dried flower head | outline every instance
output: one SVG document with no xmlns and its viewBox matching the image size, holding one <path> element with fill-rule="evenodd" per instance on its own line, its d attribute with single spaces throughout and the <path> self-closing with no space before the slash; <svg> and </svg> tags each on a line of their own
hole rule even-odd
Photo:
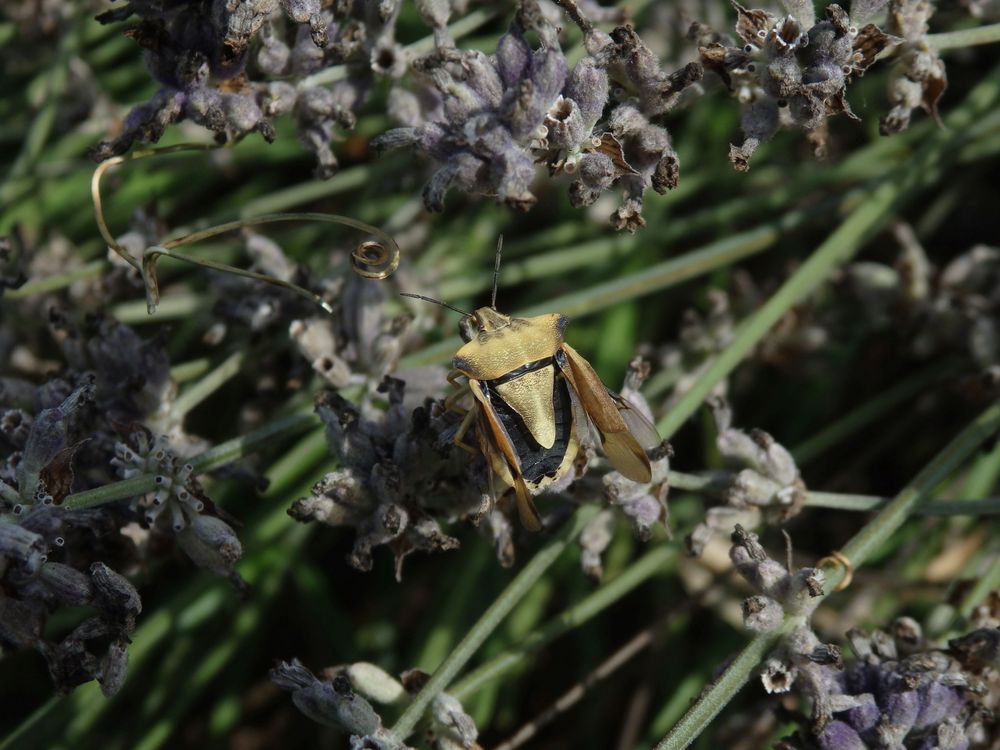
<svg viewBox="0 0 1000 750">
<path fill-rule="evenodd" d="M 880 132 L 885 135 L 900 132 L 908 127 L 913 109 L 921 108 L 939 122 L 937 104 L 947 87 L 947 79 L 945 66 L 938 53 L 926 40 L 928 29 L 928 20 L 935 10 L 934 4 L 929 0 L 890 0 L 888 32 L 902 38 L 890 72 L 890 81 L 888 87 L 888 98 L 892 107 L 889 113 L 880 120 Z"/>
<path fill-rule="evenodd" d="M 523 2 L 508 32 L 499 40 L 493 57 L 443 44 L 413 65 L 427 92 L 419 100 L 410 95 L 394 109 L 407 113 L 405 126 L 386 132 L 372 143 L 378 153 L 411 146 L 440 165 L 423 190 L 427 209 L 442 210 L 446 193 L 454 187 L 471 194 L 487 196 L 524 211 L 538 200 L 532 190 L 537 163 L 547 163 L 551 175 L 564 173 L 574 178 L 569 193 L 574 206 L 592 205 L 604 190 L 621 183 L 625 202 L 611 217 L 614 227 L 634 231 L 645 222 L 641 215 L 643 194 L 650 186 L 662 193 L 678 184 L 678 159 L 665 129 L 649 121 L 673 109 L 682 90 L 701 76 L 697 64 L 668 76 L 631 27 L 618 27 L 610 36 L 596 29 L 574 2 L 560 2 L 584 33 L 588 54 L 570 70 L 559 44 L 556 30 L 532 0 Z M 611 94 L 615 75 L 630 89 L 616 106 Z M 534 31 L 541 43 L 536 49 L 529 44 L 527 33 Z"/>
<path fill-rule="evenodd" d="M 716 445 L 722 457 L 730 463 L 744 467 L 733 476 L 725 495 L 726 505 L 709 508 L 705 520 L 688 539 L 689 550 L 694 554 L 700 554 L 700 550 L 713 533 L 729 533 L 737 523 L 754 528 L 762 523 L 775 524 L 782 523 L 800 513 L 806 498 L 806 488 L 790 452 L 766 432 L 756 429 L 748 433 L 732 427 L 732 411 L 724 399 L 714 398 L 709 401 L 717 427 Z"/>
<path fill-rule="evenodd" d="M 744 135 L 743 144 L 730 147 L 730 159 L 737 171 L 747 171 L 752 153 L 782 127 L 799 127 L 807 132 L 819 157 L 826 153 L 826 119 L 840 113 L 855 117 L 846 101 L 846 88 L 852 78 L 863 74 L 876 58 L 894 39 L 873 24 L 862 25 L 885 5 L 886 0 L 865 0 L 852 2 L 850 14 L 837 4 L 826 6 L 823 19 L 816 20 L 812 4 L 809 0 L 783 3 L 785 15 L 775 15 L 766 10 L 745 8 L 734 0 L 737 39 L 722 37 L 699 48 L 703 64 L 718 75 L 743 107 L 741 125 Z"/>
</svg>

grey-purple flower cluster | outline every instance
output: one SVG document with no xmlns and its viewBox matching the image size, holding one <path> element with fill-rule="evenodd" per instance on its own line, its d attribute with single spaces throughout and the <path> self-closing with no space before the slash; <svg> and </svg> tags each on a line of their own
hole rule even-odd
<svg viewBox="0 0 1000 750">
<path fill-rule="evenodd" d="M 619 26 L 609 35 L 596 28 L 570 0 L 559 2 L 584 32 L 587 54 L 570 68 L 555 28 L 532 0 L 522 2 L 508 32 L 499 39 L 493 56 L 445 43 L 412 64 L 419 87 L 408 93 L 398 90 L 391 110 L 404 125 L 379 136 L 372 145 L 380 152 L 410 146 L 438 165 L 422 194 L 428 210 L 442 211 L 445 194 L 452 189 L 491 197 L 516 209 L 527 210 L 538 200 L 532 189 L 539 163 L 547 166 L 551 175 L 566 174 L 571 178 L 570 197 L 574 206 L 588 206 L 613 185 L 620 185 L 624 195 L 622 206 L 611 216 L 615 228 L 634 231 L 645 222 L 641 216 L 643 195 L 649 187 L 661 193 L 679 184 L 679 160 L 665 128 L 653 122 L 675 107 L 683 90 L 701 77 L 701 67 L 695 64 L 668 75 L 631 26 Z M 537 48 L 529 42 L 529 34 L 539 39 Z"/>
</svg>

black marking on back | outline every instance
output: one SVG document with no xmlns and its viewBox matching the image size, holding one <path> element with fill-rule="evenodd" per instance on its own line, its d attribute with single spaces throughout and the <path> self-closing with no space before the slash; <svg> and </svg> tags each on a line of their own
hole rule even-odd
<svg viewBox="0 0 1000 750">
<path fill-rule="evenodd" d="M 513 370 L 498 378 L 494 379 L 488 382 L 494 386 L 500 385 L 515 379 L 527 373 L 541 369 L 551 364 L 553 360 L 552 356 L 523 365 Z"/>
<path fill-rule="evenodd" d="M 519 458 L 523 478 L 530 483 L 537 483 L 546 477 L 554 477 L 565 456 L 572 436 L 573 424 L 572 402 L 568 384 L 562 373 L 553 368 L 555 380 L 553 387 L 553 410 L 556 429 L 555 440 L 551 448 L 542 448 L 533 437 L 520 416 L 492 387 L 513 378 L 506 376 L 496 380 L 481 382 L 482 390 L 507 433 L 516 454 Z M 521 375 L 530 370 L 519 369 Z"/>
</svg>

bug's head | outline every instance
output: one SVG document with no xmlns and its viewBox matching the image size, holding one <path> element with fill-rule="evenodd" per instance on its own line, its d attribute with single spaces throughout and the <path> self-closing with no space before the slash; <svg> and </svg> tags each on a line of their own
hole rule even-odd
<svg viewBox="0 0 1000 750">
<path fill-rule="evenodd" d="M 511 317 L 498 312 L 494 307 L 481 307 L 470 314 L 464 315 L 459 324 L 459 330 L 463 341 L 469 342 L 479 334 L 484 333 L 488 334 L 506 327 L 511 324 Z"/>
</svg>

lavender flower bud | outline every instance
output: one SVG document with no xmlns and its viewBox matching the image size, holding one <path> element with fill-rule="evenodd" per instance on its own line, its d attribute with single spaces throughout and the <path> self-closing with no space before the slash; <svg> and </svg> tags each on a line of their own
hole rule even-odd
<svg viewBox="0 0 1000 750">
<path fill-rule="evenodd" d="M 586 153 L 580 158 L 579 173 L 581 182 L 588 187 L 598 190 L 603 190 L 610 187 L 616 176 L 616 170 L 610 156 L 600 152 Z"/>
<path fill-rule="evenodd" d="M 33 574 L 42 566 L 46 559 L 46 547 L 43 537 L 28 530 L 19 524 L 0 517 L 0 560 L 6 558 L 21 562 L 25 567 L 26 572 Z"/>
<path fill-rule="evenodd" d="M 110 644 L 106 653 L 101 662 L 100 672 L 97 677 L 102 693 L 107 697 L 111 697 L 117 694 L 123 685 L 127 675 L 129 659 L 128 649 L 128 642 L 124 640 L 115 640 Z"/>
<path fill-rule="evenodd" d="M 818 734 L 817 739 L 821 750 L 868 750 L 868 746 L 851 726 L 839 720 L 833 720 L 826 724 Z"/>
<path fill-rule="evenodd" d="M 53 562 L 47 562 L 39 569 L 39 577 L 46 587 L 58 601 L 70 606 L 80 606 L 90 603 L 93 597 L 93 589 L 89 578 L 83 573 L 67 565 Z"/>
<path fill-rule="evenodd" d="M 892 674 L 886 676 L 883 682 L 882 689 L 884 712 L 881 720 L 875 729 L 875 735 L 882 746 L 894 747 L 900 745 L 913 726 L 920 712 L 920 701 L 918 691 L 902 689 L 898 676 Z"/>
<path fill-rule="evenodd" d="M 565 57 L 558 49 L 543 48 L 535 52 L 532 58 L 529 79 L 521 81 L 521 85 L 505 118 L 515 141 L 524 142 L 543 122 L 545 115 L 562 91 L 568 73 Z"/>
<path fill-rule="evenodd" d="M 196 565 L 223 577 L 232 577 L 235 565 L 242 556 L 242 547 L 233 529 L 221 519 L 214 516 L 197 515 L 189 525 L 177 534 L 177 543 Z"/>
<path fill-rule="evenodd" d="M 609 84 L 607 72 L 593 57 L 584 57 L 574 67 L 567 80 L 564 95 L 576 103 L 582 119 L 584 132 L 589 133 L 602 116 L 609 97 Z"/>
<path fill-rule="evenodd" d="M 581 565 L 584 572 L 589 577 L 599 581 L 602 576 L 603 572 L 601 555 L 610 543 L 613 537 L 614 525 L 614 515 L 608 510 L 602 510 L 587 524 L 580 536 L 581 556 Z"/>
<path fill-rule="evenodd" d="M 923 635 L 921 626 L 917 621 L 910 617 L 899 617 L 892 622 L 891 632 L 902 655 L 908 655 L 918 650 L 923 644 Z"/>
<path fill-rule="evenodd" d="M 848 723 L 858 731 L 863 734 L 867 733 L 877 725 L 882 715 L 882 710 L 878 705 L 874 695 L 870 693 L 863 693 L 856 696 L 858 703 L 847 711 Z"/>
<path fill-rule="evenodd" d="M 294 86 L 284 81 L 272 81 L 267 84 L 266 88 L 260 94 L 260 105 L 265 116 L 274 117 L 292 111 L 299 95 Z"/>
<path fill-rule="evenodd" d="M 971 741 L 966 731 L 963 727 L 962 720 L 953 716 L 938 725 L 934 735 L 926 737 L 922 744 L 918 746 L 917 750 L 968 750 Z"/>
<path fill-rule="evenodd" d="M 766 594 L 777 592 L 784 583 L 789 574 L 779 563 L 769 558 L 758 540 L 757 535 L 745 530 L 741 525 L 737 524 L 731 536 L 733 544 L 730 550 L 730 557 L 736 569 L 744 579 L 760 591 Z"/>
<path fill-rule="evenodd" d="M 376 734 L 383 728 L 379 716 L 365 699 L 353 692 L 350 682 L 345 676 L 337 676 L 332 684 L 320 681 L 295 658 L 290 662 L 281 662 L 270 673 L 271 680 L 279 687 L 292 693 L 293 702 L 306 716 L 321 724 L 344 729 L 350 733 L 363 736 Z"/>
<path fill-rule="evenodd" d="M 366 662 L 355 662 L 342 671 L 347 677 L 355 690 L 378 703 L 389 705 L 398 703 L 405 698 L 406 692 L 402 684 L 391 675 L 376 665 Z"/>
<path fill-rule="evenodd" d="M 472 188 L 478 184 L 480 176 L 488 168 L 484 161 L 468 153 L 459 153 L 454 156 L 440 169 L 434 173 L 424 188 L 422 197 L 424 204 L 428 211 L 437 212 L 444 210 L 444 196 L 453 184 L 464 187 Z"/>
<path fill-rule="evenodd" d="M 498 40 L 495 54 L 496 66 L 504 88 L 509 89 L 514 87 L 525 78 L 531 61 L 532 51 L 521 33 L 520 29 L 514 26 Z"/>
<path fill-rule="evenodd" d="M 755 632 L 766 632 L 778 629 L 784 623 L 784 610 L 778 602 L 766 596 L 754 596 L 746 599 L 742 604 L 743 621 L 746 628 Z"/>
<path fill-rule="evenodd" d="M 824 595 L 823 587 L 825 583 L 825 575 L 822 570 L 815 568 L 802 568 L 787 577 L 783 585 L 784 593 L 782 603 L 791 614 L 797 614 L 809 611 L 811 607 L 810 599 Z"/>
<path fill-rule="evenodd" d="M 918 695 L 919 711 L 913 722 L 914 729 L 918 730 L 937 725 L 949 718 L 960 714 L 965 702 L 961 689 L 940 682 L 935 679 L 920 686 L 917 691 Z"/>
<path fill-rule="evenodd" d="M 387 153 L 402 148 L 411 146 L 419 141 L 420 131 L 414 127 L 404 127 L 387 130 L 375 138 L 371 142 L 370 147 L 377 157 Z"/>
<path fill-rule="evenodd" d="M 728 504 L 740 508 L 755 506 L 765 507 L 773 504 L 776 497 L 783 486 L 751 469 L 744 469 L 737 474 L 731 486 L 726 493 L 726 500 Z"/>
<path fill-rule="evenodd" d="M 0 413 L 0 435 L 17 450 L 24 450 L 33 422 L 33 417 L 22 409 L 8 409 Z"/>
<path fill-rule="evenodd" d="M 38 486 L 42 470 L 53 461 L 67 448 L 69 435 L 75 415 L 85 404 L 94 401 L 95 387 L 89 383 L 76 389 L 56 407 L 45 409 L 37 415 L 26 443 L 21 460 L 16 469 L 19 494 L 26 500 L 30 500 Z"/>
<path fill-rule="evenodd" d="M 322 14 L 322 4 L 320 0 L 280 0 L 282 8 L 289 17 L 298 24 L 308 23 L 312 41 L 318 47 L 326 47 L 328 40 L 327 27 Z"/>
<path fill-rule="evenodd" d="M 547 129 L 547 140 L 551 148 L 571 150 L 589 133 L 589 128 L 586 128 L 579 109 L 574 100 L 560 95 L 545 117 L 544 124 Z"/>
<path fill-rule="evenodd" d="M 270 26 L 266 26 L 265 31 L 262 35 L 262 44 L 257 54 L 257 63 L 263 72 L 269 75 L 277 76 L 285 73 L 289 64 L 291 50 L 278 36 Z"/>
<path fill-rule="evenodd" d="M 134 586 L 124 577 L 101 562 L 94 562 L 90 568 L 90 576 L 95 595 L 95 603 L 110 617 L 117 622 L 126 633 L 131 633 L 135 625 L 135 619 L 142 609 L 141 600 Z"/>
<path fill-rule="evenodd" d="M 417 10 L 424 22 L 436 29 L 446 27 L 451 13 L 451 4 L 450 0 L 416 0 L 416 4 Z"/>
<path fill-rule="evenodd" d="M 463 748 L 472 748 L 478 736 L 478 731 L 472 718 L 464 712 L 462 705 L 457 699 L 446 693 L 440 693 L 433 701 L 430 708 L 432 732 L 439 737 L 443 736 L 457 742 Z"/>
</svg>

